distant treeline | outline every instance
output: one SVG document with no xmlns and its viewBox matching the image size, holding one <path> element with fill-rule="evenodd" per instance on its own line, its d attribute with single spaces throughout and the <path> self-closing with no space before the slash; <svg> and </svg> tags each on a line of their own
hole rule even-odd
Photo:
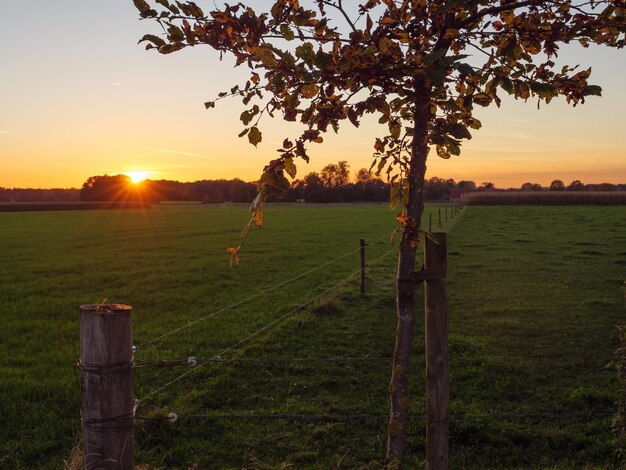
<svg viewBox="0 0 626 470">
<path fill-rule="evenodd" d="M 80 189 L 16 189 L 0 188 L 0 202 L 73 202 L 77 201 L 94 202 L 133 202 L 153 203 L 161 201 L 197 201 L 205 203 L 241 202 L 249 203 L 257 196 L 257 184 L 236 179 L 230 180 L 203 180 L 192 182 L 183 182 L 167 180 L 146 180 L 135 185 L 127 175 L 103 175 L 89 177 Z M 324 203 L 343 202 L 389 202 L 390 184 L 375 177 L 366 169 L 359 169 L 352 179 L 347 161 L 326 165 L 320 172 L 310 172 L 302 178 L 293 181 L 290 188 L 279 198 L 271 201 Z M 427 180 L 425 186 L 425 197 L 427 201 L 444 201 L 449 199 L 452 189 L 456 196 L 469 191 L 499 191 L 493 183 L 487 181 L 478 186 L 474 181 L 458 181 L 434 177 Z M 559 180 L 554 180 L 548 188 L 536 183 L 525 183 L 519 188 L 508 188 L 507 192 L 555 191 L 586 192 L 626 191 L 626 184 L 585 184 L 578 180 L 572 181 L 568 186 Z"/>
<path fill-rule="evenodd" d="M 0 187 L 0 202 L 74 202 L 80 200 L 80 190 L 75 188 L 67 189 L 50 189 L 12 188 L 12 189 Z"/>
</svg>

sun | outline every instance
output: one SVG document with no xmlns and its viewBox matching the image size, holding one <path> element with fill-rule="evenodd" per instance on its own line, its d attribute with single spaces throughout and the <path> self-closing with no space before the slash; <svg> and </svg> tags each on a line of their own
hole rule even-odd
<svg viewBox="0 0 626 470">
<path fill-rule="evenodd" d="M 130 172 L 126 172 L 125 174 L 129 177 L 130 177 L 132 183 L 136 184 L 141 182 L 147 179 L 149 172 L 143 171 L 132 171 Z"/>
</svg>

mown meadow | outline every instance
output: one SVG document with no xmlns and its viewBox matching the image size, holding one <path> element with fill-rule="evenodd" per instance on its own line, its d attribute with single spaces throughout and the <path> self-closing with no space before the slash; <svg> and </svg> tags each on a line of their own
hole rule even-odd
<svg viewBox="0 0 626 470">
<path fill-rule="evenodd" d="M 79 441 L 79 387 L 74 366 L 78 358 L 78 305 L 105 300 L 133 305 L 136 360 L 155 362 L 199 357 L 203 365 L 165 388 L 158 390 L 190 368 L 135 370 L 135 396 L 143 399 L 137 413 L 143 418 L 155 418 L 175 411 L 181 418 L 175 423 L 139 419 L 136 431 L 136 461 L 158 468 L 272 468 L 282 463 L 298 468 L 375 468 L 384 455 L 388 384 L 395 323 L 394 255 L 388 237 L 398 224 L 387 207 L 269 207 L 264 228 L 250 232 L 238 269 L 230 269 L 225 248 L 235 244 L 248 212 L 240 207 L 171 206 L 147 210 L 16 213 L 0 213 L 0 294 L 2 325 L 0 335 L 0 412 L 6 421 L 0 429 L 0 468 L 59 468 Z M 611 425 L 618 393 L 616 374 L 608 365 L 618 344 L 615 326 L 624 322 L 622 283 L 626 276 L 626 207 L 478 207 L 465 208 L 449 225 L 450 366 L 451 388 L 451 468 L 572 468 L 576 467 L 617 468 L 621 462 Z M 424 401 L 423 326 L 417 317 L 408 468 L 423 467 Z M 359 296 L 357 278 L 359 237 L 368 239 L 367 294 Z M 149 341 L 257 293 L 257 297 L 155 341 Z M 273 322 L 270 327 L 209 362 L 204 362 Z M 260 292 L 337 259 L 332 263 L 266 293 Z M 299 311 L 293 309 L 315 297 L 320 297 Z"/>
</svg>

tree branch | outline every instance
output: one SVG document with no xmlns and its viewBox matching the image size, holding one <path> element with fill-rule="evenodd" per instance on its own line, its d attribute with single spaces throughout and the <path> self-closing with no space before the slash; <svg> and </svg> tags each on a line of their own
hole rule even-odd
<svg viewBox="0 0 626 470">
<path fill-rule="evenodd" d="M 484 17 L 485 16 L 505 11 L 515 10 L 515 9 L 533 5 L 537 3 L 537 0 L 527 0 L 529 1 L 524 1 L 500 6 L 487 8 L 480 11 L 475 14 L 470 16 L 459 24 L 458 27 L 461 28 L 466 26 Z"/>
<path fill-rule="evenodd" d="M 354 23 L 348 15 L 344 9 L 342 4 L 342 0 L 338 0 L 338 4 L 335 4 L 327 0 L 321 0 L 321 3 L 325 5 L 329 6 L 338 10 L 346 20 L 353 32 L 357 32 L 357 29 Z"/>
</svg>

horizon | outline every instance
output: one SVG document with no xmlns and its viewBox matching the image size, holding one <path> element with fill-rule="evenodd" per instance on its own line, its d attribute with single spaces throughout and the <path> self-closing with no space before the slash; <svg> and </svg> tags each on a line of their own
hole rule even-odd
<svg viewBox="0 0 626 470">
<path fill-rule="evenodd" d="M 81 190 L 82 185 L 89 177 L 106 176 L 118 176 L 122 175 L 127 176 L 131 179 L 132 184 L 140 184 L 144 182 L 157 182 L 161 181 L 174 182 L 184 184 L 191 184 L 206 181 L 231 181 L 238 180 L 248 184 L 256 184 L 258 180 L 248 180 L 236 177 L 230 178 L 208 178 L 183 181 L 174 179 L 145 177 L 137 180 L 127 173 L 111 173 L 113 174 L 95 175 L 88 176 L 79 186 L 63 187 L 58 187 L 52 186 L 48 187 L 16 186 L 13 187 L 0 185 L 0 189 L 7 190 Z M 618 181 L 606 180 L 595 182 L 588 181 L 577 178 L 570 180 L 566 180 L 559 178 L 555 178 L 544 184 L 537 181 L 526 181 L 517 186 L 501 186 L 489 180 L 478 180 L 467 178 L 458 179 L 442 177 L 437 175 L 431 175 L 427 179 L 439 178 L 445 180 L 453 180 L 457 185 L 461 182 L 474 182 L 477 187 L 487 182 L 493 183 L 496 189 L 510 190 L 520 190 L 521 185 L 528 183 L 541 185 L 543 189 L 548 189 L 553 181 L 558 180 L 562 181 L 566 186 L 575 181 L 579 181 L 585 185 L 598 185 L 603 184 L 626 185 L 626 181 Z M 349 184 L 357 181 L 355 172 L 351 171 Z M 377 178 L 386 183 L 390 182 L 385 178 L 377 177 L 372 173 L 372 178 Z M 296 177 L 294 181 L 301 180 L 302 178 Z"/>
<path fill-rule="evenodd" d="M 197 179 L 229 179 L 256 180 L 282 140 L 295 134 L 296 126 L 278 119 L 261 122 L 264 139 L 257 150 L 239 137 L 241 104 L 235 101 L 220 102 L 215 110 L 204 110 L 204 103 L 245 76 L 208 48 L 193 48 L 167 57 L 145 49 L 136 43 L 145 33 L 158 33 L 152 23 L 141 21 L 131 1 L 101 3 L 69 0 L 60 5 L 36 0 L 27 5 L 6 3 L 0 6 L 1 18 L 8 18 L 0 29 L 5 65 L 0 77 L 0 187 L 80 187 L 89 175 L 145 172 L 155 179 L 186 181 Z M 478 108 L 475 116 L 483 122 L 483 129 L 473 133 L 473 139 L 463 145 L 461 156 L 444 161 L 431 153 L 426 177 L 441 175 L 458 180 L 491 181 L 499 187 L 518 187 L 526 181 L 546 185 L 556 178 L 566 182 L 578 179 L 589 184 L 626 180 L 626 150 L 622 143 L 623 126 L 617 118 L 626 107 L 626 98 L 621 89 L 626 77 L 626 63 L 618 50 L 570 45 L 561 49 L 557 62 L 592 68 L 591 82 L 603 87 L 603 98 L 590 97 L 585 104 L 573 108 L 560 99 L 538 110 L 535 102 L 524 103 L 502 96 L 502 108 Z M 323 145 L 310 146 L 311 165 L 298 160 L 298 178 L 336 160 L 348 160 L 353 171 L 371 165 L 374 137 L 385 132 L 372 118 L 364 120 L 359 129 L 344 125 L 338 135 L 327 134 Z M 37 29 L 37 36 L 23 35 L 24 30 Z M 23 38 L 15 44 L 12 37 Z"/>
</svg>

